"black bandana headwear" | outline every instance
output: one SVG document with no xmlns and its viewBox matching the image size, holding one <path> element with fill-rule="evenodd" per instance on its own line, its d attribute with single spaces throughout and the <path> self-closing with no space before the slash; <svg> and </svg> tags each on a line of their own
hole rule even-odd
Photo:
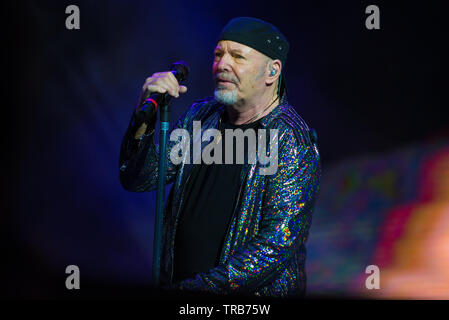
<svg viewBox="0 0 449 320">
<path fill-rule="evenodd" d="M 282 63 L 282 68 L 284 71 L 289 49 L 289 44 L 286 38 L 276 27 L 269 23 L 259 19 L 250 17 L 239 17 L 231 20 L 224 28 L 217 41 L 226 40 L 234 41 L 248 46 L 264 54 L 272 59 L 279 59 Z M 284 72 L 281 71 L 279 91 L 279 96 L 282 97 L 286 91 Z"/>
</svg>

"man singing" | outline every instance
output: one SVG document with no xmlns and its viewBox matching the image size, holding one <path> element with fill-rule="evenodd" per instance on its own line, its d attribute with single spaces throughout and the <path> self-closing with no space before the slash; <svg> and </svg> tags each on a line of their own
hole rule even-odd
<svg viewBox="0 0 449 320">
<path fill-rule="evenodd" d="M 224 27 L 214 51 L 212 70 L 215 87 L 214 96 L 195 102 L 177 122 L 174 129 L 184 129 L 194 137 L 194 123 L 200 121 L 202 134 L 209 129 L 218 130 L 212 142 L 222 146 L 222 160 L 226 160 L 226 153 L 232 161 L 217 161 L 210 163 L 192 161 L 193 151 L 179 163 L 173 163 L 169 154 L 178 141 L 169 141 L 167 148 L 165 183 L 173 183 L 163 218 L 163 242 L 161 262 L 161 283 L 170 288 L 208 292 L 217 294 L 242 293 L 260 296 L 296 296 L 305 294 L 306 282 L 305 266 L 306 252 L 305 245 L 311 223 L 312 213 L 319 186 L 321 167 L 315 134 L 287 101 L 284 72 L 289 46 L 287 39 L 272 25 L 256 18 L 240 17 L 232 20 Z M 159 147 L 154 141 L 156 110 L 152 112 L 145 123 L 136 125 L 136 108 L 122 143 L 120 155 L 120 181 L 125 190 L 137 192 L 151 191 L 157 188 Z M 225 133 L 230 130 L 247 132 L 253 130 L 257 133 L 264 129 L 269 132 L 266 144 L 276 143 L 276 149 L 266 148 L 268 153 L 277 152 L 276 169 L 265 175 L 260 169 L 265 166 L 259 161 L 250 161 L 246 152 L 254 146 L 245 139 L 244 150 L 237 147 L 235 139 Z M 188 89 L 179 84 L 172 72 L 159 72 L 146 79 L 142 92 L 167 93 L 174 98 Z M 210 144 L 207 140 L 199 142 L 202 151 Z M 242 151 L 246 154 L 243 161 L 236 161 Z M 264 143 L 257 140 L 257 148 L 264 147 Z"/>
</svg>

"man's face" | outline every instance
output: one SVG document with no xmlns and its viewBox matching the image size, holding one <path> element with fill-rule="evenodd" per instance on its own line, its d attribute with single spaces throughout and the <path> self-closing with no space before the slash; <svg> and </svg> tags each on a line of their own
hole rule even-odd
<svg viewBox="0 0 449 320">
<path fill-rule="evenodd" d="M 257 51 L 245 45 L 232 41 L 224 40 L 219 41 L 214 51 L 214 59 L 212 69 L 215 87 L 215 96 L 219 102 L 229 105 L 233 105 L 237 102 L 250 102 L 255 97 L 260 95 L 263 90 L 266 90 L 265 79 L 267 68 L 268 57 Z"/>
</svg>

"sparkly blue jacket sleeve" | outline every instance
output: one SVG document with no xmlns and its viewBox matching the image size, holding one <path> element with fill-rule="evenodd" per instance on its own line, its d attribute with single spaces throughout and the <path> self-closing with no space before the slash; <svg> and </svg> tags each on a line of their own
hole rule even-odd
<svg viewBox="0 0 449 320">
<path fill-rule="evenodd" d="M 307 238 L 316 194 L 319 187 L 320 165 L 315 146 L 307 143 L 301 133 L 282 121 L 278 121 L 279 136 L 278 169 L 274 175 L 267 175 L 262 205 L 259 232 L 238 251 L 231 255 L 226 262 L 204 273 L 199 273 L 193 278 L 175 284 L 175 288 L 183 290 L 194 290 L 225 294 L 236 292 L 255 292 L 267 285 L 275 279 L 281 279 L 280 274 L 285 272 L 286 265 L 290 263 L 297 251 L 299 246 L 304 244 Z"/>
<path fill-rule="evenodd" d="M 159 145 L 154 143 L 154 133 L 156 114 L 153 114 L 147 123 L 147 129 L 145 134 L 139 139 L 134 139 L 134 134 L 138 126 L 135 122 L 135 118 L 133 114 L 126 132 L 122 141 L 120 152 L 119 164 L 120 172 L 120 182 L 125 190 L 136 192 L 143 192 L 155 190 L 157 186 L 158 173 Z M 169 158 L 171 149 L 175 143 L 167 139 L 166 178 L 165 183 L 167 184 L 172 182 L 176 174 L 177 166 L 172 163 Z M 175 128 L 181 128 L 185 115 L 176 122 Z"/>
</svg>

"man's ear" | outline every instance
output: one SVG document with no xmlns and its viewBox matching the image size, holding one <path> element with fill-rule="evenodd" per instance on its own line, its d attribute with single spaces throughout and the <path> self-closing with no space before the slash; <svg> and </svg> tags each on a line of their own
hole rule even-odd
<svg viewBox="0 0 449 320">
<path fill-rule="evenodd" d="M 266 84 L 269 85 L 273 84 L 279 77 L 281 73 L 282 69 L 282 62 L 278 59 L 277 59 L 270 61 L 268 64 L 269 71 L 268 72 L 268 76 L 266 79 Z"/>
</svg>

